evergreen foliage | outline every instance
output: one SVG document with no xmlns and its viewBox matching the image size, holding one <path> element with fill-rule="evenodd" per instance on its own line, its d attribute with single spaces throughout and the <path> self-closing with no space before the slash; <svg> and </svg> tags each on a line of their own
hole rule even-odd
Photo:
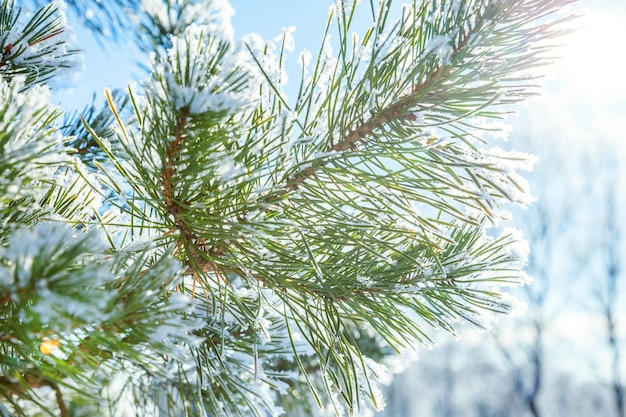
<svg viewBox="0 0 626 417">
<path fill-rule="evenodd" d="M 296 97 L 285 94 L 285 62 L 293 44 L 289 31 L 273 42 L 252 35 L 236 42 L 228 23 L 229 5 L 221 1 L 68 1 L 79 13 L 96 12 L 88 24 L 101 31 L 134 33 L 146 52 L 154 51 L 150 75 L 124 92 L 106 92 L 106 107 L 64 117 L 49 102 L 47 85 L 75 63 L 76 51 L 68 41 L 62 1 L 46 4 L 30 17 L 21 14 L 14 0 L 2 0 L 0 15 L 0 151 L 0 409 L 5 416 L 55 415 L 234 416 L 355 414 L 384 406 L 377 383 L 389 378 L 385 365 L 417 343 L 432 345 L 432 329 L 448 331 L 465 322 L 487 327 L 494 314 L 509 312 L 515 303 L 502 288 L 527 282 L 523 269 L 526 248 L 518 232 L 500 226 L 507 204 L 526 204 L 533 200 L 519 171 L 529 168 L 529 156 L 492 146 L 506 127 L 502 122 L 514 104 L 537 92 L 538 69 L 551 61 L 550 39 L 562 33 L 566 17 L 553 15 L 571 0 L 414 1 L 408 4 L 339 1 L 332 7 L 319 53 L 300 53 L 301 77 Z M 354 24 L 359 13 L 371 15 L 370 26 L 361 31 Z"/>
</svg>

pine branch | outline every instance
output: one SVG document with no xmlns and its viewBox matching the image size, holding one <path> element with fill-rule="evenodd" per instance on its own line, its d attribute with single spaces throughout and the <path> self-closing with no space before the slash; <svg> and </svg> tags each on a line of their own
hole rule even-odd
<svg viewBox="0 0 626 417">
<path fill-rule="evenodd" d="M 391 124 L 411 126 L 405 122 L 413 122 L 417 119 L 416 114 L 424 103 L 430 102 L 428 95 L 436 97 L 437 93 L 436 88 L 443 83 L 458 66 L 463 57 L 457 55 L 465 56 L 464 50 L 472 38 L 481 32 L 482 27 L 478 24 L 464 32 L 457 45 L 453 47 L 449 61 L 455 64 L 440 64 L 431 70 L 430 74 L 420 83 L 414 84 L 410 92 L 402 96 L 382 109 L 375 111 L 370 111 L 371 115 L 366 121 L 362 121 L 345 135 L 342 140 L 336 143 L 331 142 L 326 150 L 327 153 L 337 152 L 341 153 L 349 150 L 354 151 L 358 145 L 365 143 L 377 131 Z M 286 194 L 297 189 L 303 183 L 313 176 L 323 167 L 330 163 L 330 159 L 322 159 L 313 163 L 310 167 L 294 174 L 285 180 L 284 189 L 265 198 L 264 202 L 271 202 L 282 197 Z M 469 113 L 459 118 L 469 117 L 473 113 Z M 498 5 L 489 5 L 496 10 Z M 491 13 L 486 9 L 485 16 Z M 546 25 L 545 32 L 550 25 Z"/>
<path fill-rule="evenodd" d="M 0 41 L 0 73 L 9 80 L 18 75 L 25 75 L 27 87 L 48 81 L 54 74 L 65 69 L 71 68 L 76 64 L 73 60 L 78 51 L 68 47 L 68 39 L 66 38 L 64 17 L 59 11 L 56 4 L 52 3 L 39 9 L 21 29 L 17 27 L 17 20 L 20 13 L 16 9 L 14 1 L 5 0 L 0 10 L 0 20 L 3 24 Z"/>
<path fill-rule="evenodd" d="M 524 182 L 518 181 L 516 155 L 491 152 L 472 138 L 470 117 L 493 118 L 502 113 L 502 107 L 523 97 L 533 80 L 520 78 L 514 73 L 541 64 L 541 50 L 528 45 L 547 39 L 551 27 L 536 24 L 560 2 L 552 0 L 415 3 L 406 7 L 397 23 L 390 23 L 389 2 L 382 2 L 372 26 L 350 52 L 349 31 L 357 9 L 341 1 L 336 8 L 340 50 L 337 56 L 322 47 L 310 79 L 303 80 L 293 115 L 282 90 L 287 32 L 278 46 L 252 40 L 245 47 L 234 45 L 225 25 L 220 33 L 209 10 L 194 15 L 204 26 L 189 25 L 191 5 L 205 4 L 183 0 L 152 9 L 136 26 L 148 31 L 155 50 L 172 43 L 168 53 L 156 54 L 152 76 L 130 94 L 134 115 L 118 112 L 110 91 L 105 94 L 116 125 L 113 144 L 107 139 L 108 119 L 89 127 L 89 113 L 81 119 L 92 139 L 76 134 L 76 162 L 49 180 L 40 200 L 58 220 L 74 226 L 58 229 L 40 221 L 31 229 L 8 222 L 0 252 L 0 272 L 14 281 L 0 282 L 0 304 L 6 306 L 0 342 L 16 352 L 10 370 L 36 369 L 56 383 L 58 373 L 79 387 L 90 372 L 102 372 L 107 377 L 137 373 L 145 377 L 131 383 L 140 390 L 138 402 L 150 397 L 145 379 L 159 387 L 171 415 L 192 411 L 210 415 L 279 414 L 272 408 L 283 379 L 296 385 L 297 375 L 277 376 L 272 372 L 289 362 L 290 371 L 302 371 L 316 401 L 329 401 L 339 414 L 343 402 L 352 413 L 368 395 L 378 405 L 370 354 L 381 357 L 419 342 L 430 345 L 430 326 L 452 332 L 461 320 L 481 326 L 483 315 L 506 312 L 509 305 L 497 286 L 522 282 L 521 257 L 509 248 L 519 239 L 514 233 L 486 233 L 486 223 L 500 203 L 526 198 Z M 60 339 L 66 358 L 34 357 L 28 349 L 43 335 Z M 62 36 L 34 21 L 31 47 L 38 48 Z M 17 50 L 5 42 L 0 45 L 7 67 Z M 94 208 L 83 192 L 87 183 L 102 201 Z M 94 142 L 100 150 L 100 161 L 85 162 Z M 96 240 L 90 229 L 104 229 L 107 244 Z M 68 414 L 57 385 L 57 405 L 62 415 Z M 371 331 L 371 351 L 361 336 Z M 21 242 L 49 242 L 31 249 Z M 19 179 L 22 172 L 15 167 L 10 177 Z M 82 395 L 98 395 L 90 385 Z M 3 152 L 0 164 L 12 166 Z M 15 336 L 20 343 L 5 339 L 4 334 Z M 484 72 L 489 78 L 472 84 Z"/>
<path fill-rule="evenodd" d="M 57 383 L 53 380 L 44 376 L 38 370 L 24 370 L 17 381 L 0 375 L 0 397 L 8 398 L 14 395 L 18 395 L 27 400 L 31 400 L 29 392 L 30 390 L 43 387 L 49 387 L 54 391 L 60 417 L 69 417 L 70 413 L 63 399 L 63 395 Z"/>
</svg>

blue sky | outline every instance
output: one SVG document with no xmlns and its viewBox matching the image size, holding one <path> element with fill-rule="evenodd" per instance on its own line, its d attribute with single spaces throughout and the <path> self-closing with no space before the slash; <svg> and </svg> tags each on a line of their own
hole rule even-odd
<svg viewBox="0 0 626 417">
<path fill-rule="evenodd" d="M 330 1 L 316 1 L 298 2 L 287 0 L 231 0 L 231 4 L 236 11 L 232 19 L 236 39 L 245 33 L 258 32 L 264 39 L 271 39 L 280 34 L 283 27 L 296 26 L 295 38 L 296 50 L 290 60 L 295 66 L 298 51 L 305 47 L 315 53 L 320 43 L 328 16 Z M 74 28 L 75 40 L 78 47 L 83 50 L 83 69 L 77 73 L 73 80 L 68 83 L 69 87 L 58 94 L 58 101 L 71 110 L 78 110 L 90 103 L 94 92 L 101 98 L 105 87 L 117 88 L 125 87 L 128 83 L 143 78 L 142 74 L 133 63 L 139 52 L 131 45 L 118 46 L 109 43 L 105 49 L 98 44 L 93 35 L 82 27 L 69 15 L 70 22 Z M 296 82 L 297 73 L 292 79 L 292 83 Z"/>
</svg>

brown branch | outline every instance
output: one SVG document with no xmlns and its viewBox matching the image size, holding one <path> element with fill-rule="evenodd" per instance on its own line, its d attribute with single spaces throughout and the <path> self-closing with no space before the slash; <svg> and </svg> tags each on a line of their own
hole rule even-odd
<svg viewBox="0 0 626 417">
<path fill-rule="evenodd" d="M 10 56 L 12 52 L 13 44 L 9 43 L 5 47 L 1 54 L 0 61 L 0 68 L 8 64 L 7 58 Z"/>
<path fill-rule="evenodd" d="M 45 41 L 63 33 L 63 29 L 57 29 L 57 30 L 41 38 L 33 40 L 27 44 L 29 45 L 27 46 L 33 46 L 37 44 Z"/>
<path fill-rule="evenodd" d="M 181 216 L 182 212 L 182 208 L 177 200 L 176 202 L 174 186 L 172 182 L 173 177 L 177 169 L 177 161 L 179 152 L 185 137 L 184 130 L 188 121 L 189 115 L 188 109 L 183 109 L 177 119 L 175 128 L 173 134 L 174 138 L 166 151 L 166 158 L 163 164 L 161 178 L 163 186 L 163 194 L 165 207 L 168 213 L 172 216 L 175 225 L 175 229 L 179 231 L 183 238 L 184 242 L 188 244 L 194 252 L 192 254 L 195 258 L 199 258 L 200 254 L 196 244 L 200 240 L 186 226 Z M 166 233 L 171 233 L 171 230 Z"/>
<path fill-rule="evenodd" d="M 395 104 L 372 116 L 366 121 L 352 130 L 345 136 L 343 140 L 329 147 L 327 152 L 343 152 L 355 148 L 359 142 L 363 142 L 376 130 L 382 127 L 387 123 L 394 120 L 400 121 L 409 120 L 414 120 L 415 116 L 408 109 L 415 104 L 405 102 L 405 100 L 401 100 Z M 314 176 L 318 170 L 328 164 L 329 160 L 323 160 L 295 174 L 286 180 L 285 189 L 276 193 L 265 199 L 265 202 L 269 202 L 290 192 L 295 190 L 308 179 Z"/>
<path fill-rule="evenodd" d="M 12 301 L 11 294 L 7 292 L 5 293 L 0 293 L 0 305 L 7 305 Z"/>
<path fill-rule="evenodd" d="M 200 271 L 204 273 L 211 271 L 220 274 L 217 266 L 211 261 L 207 259 L 207 255 L 215 257 L 219 257 L 225 252 L 226 248 L 224 244 L 219 245 L 209 248 L 203 247 L 203 240 L 197 236 L 192 231 L 188 229 L 182 217 L 183 210 L 181 204 L 176 200 L 174 185 L 172 181 L 177 169 L 178 155 L 185 138 L 185 130 L 189 117 L 188 109 L 183 109 L 177 119 L 173 134 L 174 138 L 166 150 L 166 157 L 163 163 L 161 179 L 163 186 L 163 194 L 165 207 L 167 211 L 172 217 L 174 221 L 174 228 L 165 233 L 166 236 L 176 230 L 181 234 L 183 240 L 178 242 L 177 248 L 185 247 L 189 249 L 189 254 L 190 258 L 187 262 L 187 273 L 196 277 L 196 272 Z M 199 271 L 193 266 L 196 265 Z"/>
<path fill-rule="evenodd" d="M 88 153 L 93 149 L 99 147 L 96 141 L 95 140 L 91 140 L 84 144 L 83 146 L 68 150 L 68 154 L 73 155 L 84 155 Z"/>
<path fill-rule="evenodd" d="M 177 168 L 176 161 L 178 153 L 184 137 L 183 131 L 188 119 L 188 112 L 185 109 L 177 119 L 176 123 L 174 139 L 171 143 L 166 152 L 167 156 L 163 166 L 162 177 L 164 202 L 167 210 L 174 218 L 176 224 L 179 229 L 185 229 L 179 217 L 181 211 L 180 207 L 174 198 L 174 192 L 172 182 L 172 178 Z"/>
<path fill-rule="evenodd" d="M 57 384 L 52 382 L 50 382 L 50 386 L 51 386 L 55 393 L 57 405 L 58 405 L 60 414 L 61 417 L 70 417 L 70 415 L 69 411 L 66 406 L 61 392 Z"/>
<path fill-rule="evenodd" d="M 415 115 L 409 110 L 413 107 L 417 105 L 417 98 L 421 96 L 421 91 L 425 89 L 435 78 L 439 77 L 444 67 L 442 66 L 434 72 L 421 84 L 413 88 L 411 93 L 392 105 L 373 115 L 367 120 L 352 130 L 345 136 L 343 140 L 329 147 L 327 152 L 342 152 L 353 149 L 361 142 L 365 142 L 368 137 L 388 123 L 392 121 L 398 121 L 415 120 Z M 314 176 L 319 169 L 328 164 L 328 160 L 318 162 L 314 165 L 299 172 L 286 180 L 285 190 L 277 193 L 265 201 L 270 201 L 287 193 L 295 190 L 304 182 L 308 179 Z"/>
<path fill-rule="evenodd" d="M 329 147 L 326 152 L 342 152 L 353 149 L 360 143 L 364 141 L 378 129 L 393 121 L 401 122 L 415 120 L 415 116 L 411 110 L 418 105 L 427 90 L 431 88 L 433 83 L 448 76 L 453 68 L 448 65 L 439 65 L 422 83 L 414 85 L 410 93 L 400 98 L 394 103 L 374 114 L 368 119 L 346 134 L 343 140 Z M 295 190 L 304 182 L 315 175 L 318 170 L 328 164 L 329 160 L 321 161 L 295 174 L 286 180 L 285 189 L 264 200 L 268 202 Z M 453 48 L 452 55 L 456 54 L 468 44 L 472 34 L 480 29 L 476 27 L 469 30 L 462 38 L 457 46 Z"/>
</svg>

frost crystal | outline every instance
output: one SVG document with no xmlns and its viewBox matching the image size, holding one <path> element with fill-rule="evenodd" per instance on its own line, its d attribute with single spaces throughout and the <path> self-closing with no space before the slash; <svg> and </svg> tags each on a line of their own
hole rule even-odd
<svg viewBox="0 0 626 417">
<path fill-rule="evenodd" d="M 311 52 L 307 49 L 303 49 L 300 53 L 298 60 L 298 62 L 302 67 L 305 71 L 310 64 L 312 57 L 312 56 Z"/>
<path fill-rule="evenodd" d="M 95 233 L 83 234 L 64 224 L 48 223 L 40 223 L 31 228 L 19 228 L 11 236 L 6 247 L 0 249 L 0 257 L 3 261 L 3 270 L 0 274 L 14 278 L 0 283 L 18 300 L 24 297 L 34 297 L 35 301 L 24 314 L 35 314 L 42 323 L 53 323 L 61 328 L 72 325 L 75 320 L 83 320 L 87 322 L 97 322 L 106 318 L 103 314 L 103 310 L 112 294 L 100 287 L 114 278 L 101 264 L 86 262 L 86 254 L 103 248 L 102 240 Z"/>
<path fill-rule="evenodd" d="M 524 239 L 523 232 L 517 228 L 507 227 L 502 232 L 502 236 L 508 242 L 505 246 L 506 254 L 511 261 L 514 267 L 522 269 L 527 263 L 530 250 L 528 242 Z"/>
<path fill-rule="evenodd" d="M 188 27 L 192 25 L 202 25 L 208 27 L 212 31 L 216 33 L 220 33 L 227 39 L 232 41 L 234 32 L 231 23 L 231 18 L 234 13 L 234 9 L 232 8 L 227 0 L 206 0 L 193 2 L 189 0 L 176 0 L 165 2 L 161 0 L 141 0 L 140 8 L 142 12 L 146 13 L 153 21 L 167 33 L 177 35 L 181 33 Z"/>
<path fill-rule="evenodd" d="M 283 29 L 283 33 L 279 36 L 274 39 L 274 42 L 278 43 L 282 43 L 284 51 L 292 52 L 295 48 L 295 43 L 293 35 L 297 27 L 293 26 L 289 26 L 284 28 Z"/>
<path fill-rule="evenodd" d="M 424 55 L 434 54 L 443 64 L 447 63 L 453 52 L 453 49 L 451 41 L 452 37 L 448 34 L 444 35 L 439 35 L 432 38 L 428 41 L 424 48 Z"/>
<path fill-rule="evenodd" d="M 176 109 L 186 109 L 191 114 L 198 114 L 210 112 L 219 114 L 243 109 L 251 105 L 257 100 L 250 93 L 256 80 L 254 68 L 245 52 L 239 49 L 233 50 L 228 41 L 220 37 L 207 26 L 191 25 L 181 37 L 174 37 L 170 48 L 166 57 L 159 60 L 155 65 L 155 74 L 152 80 L 146 82 L 147 96 L 153 95 L 165 102 L 172 103 Z"/>
</svg>

